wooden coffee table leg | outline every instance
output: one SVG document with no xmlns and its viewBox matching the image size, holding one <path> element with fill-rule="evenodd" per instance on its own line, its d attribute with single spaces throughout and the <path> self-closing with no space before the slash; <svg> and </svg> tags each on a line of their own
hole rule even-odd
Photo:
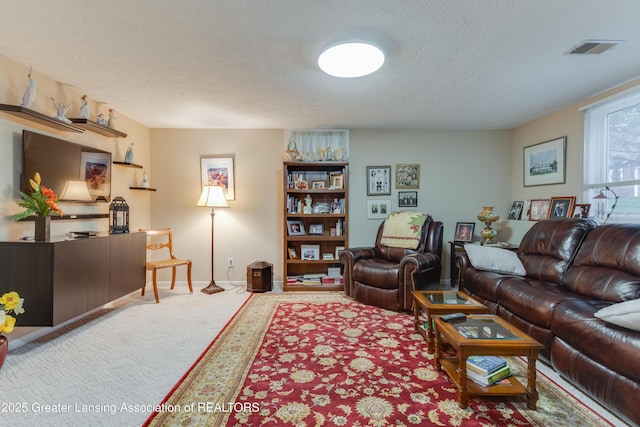
<svg viewBox="0 0 640 427">
<path fill-rule="evenodd" d="M 436 371 L 440 371 L 442 370 L 440 361 L 441 353 L 441 343 L 439 337 L 439 333 L 436 334 L 435 343 L 435 363 Z"/>
<path fill-rule="evenodd" d="M 528 355 L 527 387 L 529 392 L 527 399 L 527 405 L 529 409 L 536 410 L 537 406 L 538 395 L 536 387 L 536 361 L 538 356 L 537 351 L 530 351 Z"/>
<path fill-rule="evenodd" d="M 430 314 L 427 313 L 427 339 L 428 349 L 427 347 L 428 354 L 433 354 L 434 352 L 434 342 L 435 342 L 434 338 L 435 334 L 434 335 L 433 321 Z"/>
<path fill-rule="evenodd" d="M 462 410 L 468 407 L 468 403 L 469 397 L 467 387 L 467 375 L 466 362 L 467 358 L 466 355 L 462 354 L 464 352 L 459 351 L 458 364 L 458 368 L 460 388 L 458 391 L 459 402 L 459 406 Z"/>
</svg>

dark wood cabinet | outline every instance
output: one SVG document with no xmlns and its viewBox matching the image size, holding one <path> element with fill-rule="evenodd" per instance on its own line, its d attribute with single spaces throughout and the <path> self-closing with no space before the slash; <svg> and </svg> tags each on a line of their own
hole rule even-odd
<svg viewBox="0 0 640 427">
<path fill-rule="evenodd" d="M 145 266 L 146 258 L 146 233 L 129 233 L 131 234 L 107 235 L 80 239 L 43 242 L 22 241 L 0 242 L 0 276 L 7 285 L 6 289 L 17 291 L 24 300 L 25 313 L 19 316 L 19 326 L 54 326 L 81 315 L 142 287 L 146 278 Z"/>
</svg>

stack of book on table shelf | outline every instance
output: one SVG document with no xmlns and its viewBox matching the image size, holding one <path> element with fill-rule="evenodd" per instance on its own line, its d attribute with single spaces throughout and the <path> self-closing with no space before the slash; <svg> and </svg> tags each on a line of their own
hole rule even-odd
<svg viewBox="0 0 640 427">
<path fill-rule="evenodd" d="M 510 369 L 505 359 L 497 356 L 471 356 L 467 358 L 467 378 L 485 387 L 498 383 L 504 384 L 501 382 L 511 375 Z"/>
<path fill-rule="evenodd" d="M 287 284 L 292 285 L 296 284 L 299 285 L 326 285 L 343 284 L 343 277 L 329 277 L 324 274 L 321 273 L 317 274 L 307 274 L 296 276 L 287 276 Z"/>
</svg>

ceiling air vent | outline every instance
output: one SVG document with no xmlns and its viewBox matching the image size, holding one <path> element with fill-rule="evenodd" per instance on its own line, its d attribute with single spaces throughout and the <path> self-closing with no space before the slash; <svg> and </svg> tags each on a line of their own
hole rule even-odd
<svg viewBox="0 0 640 427">
<path fill-rule="evenodd" d="M 586 40 L 564 53 L 567 54 L 600 54 L 611 49 L 624 42 L 620 40 Z"/>
</svg>

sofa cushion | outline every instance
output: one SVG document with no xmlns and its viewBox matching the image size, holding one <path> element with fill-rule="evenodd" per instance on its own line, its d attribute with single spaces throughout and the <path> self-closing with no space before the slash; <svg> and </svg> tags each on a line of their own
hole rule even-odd
<svg viewBox="0 0 640 427">
<path fill-rule="evenodd" d="M 594 316 L 600 319 L 613 324 L 637 331 L 640 331 L 640 299 L 628 301 L 611 305 L 597 311 Z"/>
<path fill-rule="evenodd" d="M 523 238 L 519 246 L 518 254 L 527 272 L 527 276 L 533 279 L 559 283 L 574 257 L 579 246 L 588 232 L 598 225 L 593 221 L 585 219 L 563 219 L 561 220 L 547 220 L 538 222 L 532 226 Z"/>
<path fill-rule="evenodd" d="M 364 283 L 375 288 L 388 289 L 393 289 L 397 290 L 398 286 L 399 263 L 387 261 L 379 258 L 371 258 L 358 261 L 353 267 L 352 275 L 353 280 Z"/>
<path fill-rule="evenodd" d="M 512 251 L 504 249 L 471 244 L 467 244 L 463 246 L 469 258 L 471 265 L 478 270 L 490 271 L 507 274 L 511 274 L 520 276 L 524 276 L 526 272 L 522 263 L 516 254 Z"/>
<path fill-rule="evenodd" d="M 609 224 L 599 226 L 587 235 L 575 258 L 573 265 L 561 282 L 571 291 L 599 300 L 614 302 L 620 302 L 640 298 L 640 224 Z"/>
</svg>

